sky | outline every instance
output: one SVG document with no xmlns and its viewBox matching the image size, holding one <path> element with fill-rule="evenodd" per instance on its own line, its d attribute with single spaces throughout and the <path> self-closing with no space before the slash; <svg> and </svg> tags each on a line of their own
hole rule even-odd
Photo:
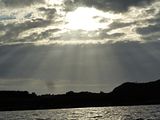
<svg viewBox="0 0 160 120">
<path fill-rule="evenodd" d="M 30 92 L 35 92 L 39 94 L 53 93 L 58 94 L 64 93 L 68 91 L 73 91 L 78 92 L 82 91 L 99 92 L 101 91 L 108 92 L 112 91 L 115 87 L 125 82 L 147 82 L 159 79 L 160 77 L 160 0 L 0 0 L 0 81 L 0 90 L 26 90 Z"/>
</svg>

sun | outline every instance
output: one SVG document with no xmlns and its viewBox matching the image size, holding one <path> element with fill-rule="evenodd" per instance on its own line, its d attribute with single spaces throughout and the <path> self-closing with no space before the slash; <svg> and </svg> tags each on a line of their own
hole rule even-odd
<svg viewBox="0 0 160 120">
<path fill-rule="evenodd" d="M 66 23 L 65 28 L 73 30 L 77 30 L 79 29 L 88 31 L 95 30 L 96 30 L 103 27 L 103 24 L 101 23 L 96 19 L 94 18 L 97 16 L 101 16 L 99 15 L 104 14 L 102 12 L 94 8 L 82 7 L 80 7 L 75 10 L 76 11 L 68 12 L 66 15 L 66 19 L 67 25 Z"/>
</svg>

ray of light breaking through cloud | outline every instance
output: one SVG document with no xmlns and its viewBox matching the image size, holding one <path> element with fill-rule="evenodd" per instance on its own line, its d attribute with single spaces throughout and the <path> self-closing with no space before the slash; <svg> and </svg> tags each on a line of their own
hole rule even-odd
<svg viewBox="0 0 160 120">
<path fill-rule="evenodd" d="M 160 26 L 160 0 L 0 0 L 0 81 L 0 90 L 18 90 L 24 90 L 35 91 L 39 93 L 49 93 L 47 92 L 63 93 L 70 90 L 80 91 L 85 90 L 97 92 L 98 91 L 110 91 L 117 85 L 123 82 L 130 81 L 141 81 L 141 82 L 153 80 L 159 77 L 160 53 Z"/>
</svg>

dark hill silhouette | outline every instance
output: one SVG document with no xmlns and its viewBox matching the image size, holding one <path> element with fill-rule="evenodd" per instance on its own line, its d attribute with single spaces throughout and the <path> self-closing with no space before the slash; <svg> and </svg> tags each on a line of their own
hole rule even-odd
<svg viewBox="0 0 160 120">
<path fill-rule="evenodd" d="M 0 91 L 0 109 L 1 111 L 20 110 L 26 110 L 45 109 L 64 108 L 85 107 L 92 107 L 109 106 L 130 105 L 145 105 L 156 104 L 160 104 L 160 97 L 158 93 L 160 90 L 160 80 L 155 81 L 146 83 L 134 83 L 128 82 L 121 85 L 115 88 L 112 92 L 108 93 L 99 92 L 101 93 L 82 92 L 76 93 L 72 91 L 65 93 L 67 94 L 55 95 L 49 95 L 51 94 L 43 95 L 39 95 L 39 96 L 34 93 L 30 94 L 29 92 L 25 91 Z"/>
<path fill-rule="evenodd" d="M 121 85 L 117 87 L 111 92 L 112 96 L 117 97 L 122 101 L 126 103 L 124 104 L 130 103 L 128 104 L 132 103 L 136 103 L 147 104 L 159 103 L 160 101 L 160 96 L 156 93 L 158 93 L 159 90 L 160 92 L 160 80 L 155 81 L 146 83 L 134 83 L 128 82 Z"/>
</svg>

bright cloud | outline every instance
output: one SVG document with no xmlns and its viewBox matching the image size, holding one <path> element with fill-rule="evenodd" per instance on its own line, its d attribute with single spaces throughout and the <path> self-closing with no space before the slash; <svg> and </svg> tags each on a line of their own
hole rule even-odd
<svg viewBox="0 0 160 120">
<path fill-rule="evenodd" d="M 146 42 L 150 40 L 158 40 L 158 34 L 160 31 L 158 27 L 159 26 L 160 2 L 157 0 L 152 1 L 148 0 L 143 0 L 132 2 L 118 0 L 110 1 L 110 0 L 106 2 L 104 1 L 99 2 L 94 0 L 89 2 L 85 1 L 73 0 L 75 1 L 67 0 L 21 0 L 23 1 L 15 0 L 1 0 L 0 5 L 2 8 L 0 11 L 0 41 L 1 45 L 13 44 L 30 43 L 37 44 L 41 43 L 48 44 L 67 44 L 71 43 L 72 44 L 77 42 L 77 44 L 81 43 L 82 44 L 95 44 L 111 42 L 124 41 L 135 41 Z M 120 2 L 124 2 L 126 6 L 122 9 L 122 3 Z M 120 6 L 116 9 L 114 8 L 116 5 Z M 65 10 L 71 7 L 75 9 Z M 107 6 L 105 9 L 103 5 Z"/>
</svg>

